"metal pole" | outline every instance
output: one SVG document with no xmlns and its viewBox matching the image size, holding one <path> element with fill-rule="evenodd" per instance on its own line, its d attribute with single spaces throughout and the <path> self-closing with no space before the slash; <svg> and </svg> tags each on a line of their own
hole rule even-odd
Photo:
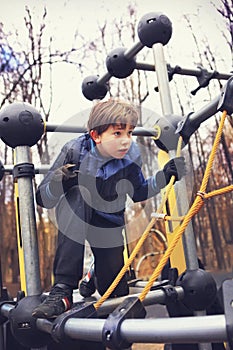
<svg viewBox="0 0 233 350">
<path fill-rule="evenodd" d="M 50 124 L 46 124 L 46 132 L 54 132 L 77 133 L 83 133 L 87 132 L 87 128 L 83 127 L 76 126 L 70 125 L 62 125 Z M 135 127 L 135 128 L 133 131 L 133 135 L 136 136 L 151 136 L 158 137 L 158 131 L 153 128 L 147 128 L 139 127 Z"/>
<path fill-rule="evenodd" d="M 177 65 L 174 67 L 169 66 L 171 65 L 167 65 L 167 68 L 171 70 L 172 72 L 174 69 L 174 74 L 181 75 L 192 76 L 196 77 L 200 77 L 202 73 L 202 70 L 200 69 L 193 69 L 183 68 Z M 140 70 L 151 71 L 155 71 L 155 66 L 152 64 L 141 62 L 136 62 L 136 69 Z M 215 73 L 213 80 L 214 79 L 228 80 L 232 75 L 233 74 L 231 74 L 216 72 L 210 71 L 207 73 L 211 74 Z"/>
<path fill-rule="evenodd" d="M 204 106 L 199 110 L 191 114 L 189 118 L 189 121 L 192 123 L 199 125 L 210 117 L 217 113 L 217 108 L 221 95 L 218 95 L 210 102 L 205 106 Z"/>
<path fill-rule="evenodd" d="M 227 341 L 226 324 L 224 315 L 217 315 L 215 316 L 187 317 L 148 319 L 127 319 L 122 322 L 120 329 L 120 336 L 125 340 L 131 343 L 187 343 L 210 342 L 222 342 Z M 105 320 L 101 319 L 78 319 L 72 318 L 67 320 L 64 328 L 65 334 L 73 339 L 78 339 L 96 341 L 102 341 L 102 332 Z"/>
<path fill-rule="evenodd" d="M 19 198 L 20 220 L 20 224 L 22 236 L 22 241 L 24 256 L 25 268 L 27 295 L 35 295 L 41 293 L 39 262 L 38 244 L 37 237 L 36 223 L 34 203 L 34 196 L 33 192 L 32 181 L 30 177 L 20 177 L 17 179 L 18 183 Z M 16 164 L 30 163 L 30 150 L 29 146 L 17 146 L 15 149 L 16 160 Z"/>
<path fill-rule="evenodd" d="M 209 315 L 211 316 L 189 317 L 184 317 L 136 319 L 127 319 L 122 322 L 119 333 L 123 339 L 131 343 L 173 343 L 171 344 L 182 343 L 226 342 L 228 341 L 225 315 Z M 88 318 L 70 318 L 65 322 L 64 329 L 65 335 L 73 339 L 97 341 L 102 341 L 102 335 L 105 319 L 101 318 L 94 319 Z M 54 326 L 53 322 L 43 319 L 37 319 L 37 329 L 51 334 Z M 4 304 L 1 308 L 1 314 L 7 317 L 13 306 L 9 304 Z M 155 290 L 153 293 L 158 294 Z"/>
<path fill-rule="evenodd" d="M 161 43 L 157 43 L 153 45 L 153 49 L 156 71 L 161 103 L 163 113 L 165 117 L 169 118 L 173 114 L 173 110 L 170 91 L 168 78 L 167 67 L 164 55 L 163 45 Z M 197 256 L 195 239 L 193 230 L 192 223 L 190 222 L 182 238 L 185 258 L 187 268 L 192 270 L 199 268 Z M 184 178 L 176 184 L 175 189 L 177 201 L 177 207 L 179 215 L 184 215 L 187 213 L 189 206 L 186 183 Z M 211 344 L 199 344 L 199 349 L 205 350 L 212 349 Z M 175 157 L 175 151 L 170 151 L 169 153 L 171 157 Z M 199 315 L 200 313 L 195 314 Z"/>
<path fill-rule="evenodd" d="M 164 56 L 163 44 L 157 43 L 153 45 L 154 57 L 159 90 L 162 109 L 164 116 L 168 118 L 173 114 L 173 110 L 171 97 L 168 79 L 167 68 Z M 188 269 L 198 269 L 198 263 L 194 235 L 191 223 L 190 223 L 187 228 L 183 236 L 184 252 L 186 261 L 186 265 Z M 179 215 L 183 215 L 187 213 L 189 206 L 187 194 L 186 184 L 184 179 L 180 179 L 182 180 L 176 183 L 176 188 L 177 204 Z M 169 153 L 171 157 L 175 157 L 175 151 L 170 151 Z"/>
<path fill-rule="evenodd" d="M 143 48 L 145 46 L 139 41 L 140 42 L 135 43 L 131 48 L 125 51 L 124 56 L 128 59 L 130 59 L 137 55 Z"/>
<path fill-rule="evenodd" d="M 121 297 L 108 299 L 102 304 L 98 310 L 98 316 L 108 315 L 109 314 L 127 298 L 129 296 L 125 296 Z M 166 293 L 161 289 L 157 289 L 159 290 L 151 291 L 149 292 L 143 302 L 144 307 L 156 304 L 165 304 L 166 302 Z M 176 290 L 178 300 L 182 300 L 184 295 L 184 292 L 182 287 L 177 286 L 173 288 Z M 139 296 L 141 294 L 136 293 L 134 294 L 130 294 L 131 297 L 135 296 Z M 134 289 L 138 289 L 137 287 Z"/>
</svg>

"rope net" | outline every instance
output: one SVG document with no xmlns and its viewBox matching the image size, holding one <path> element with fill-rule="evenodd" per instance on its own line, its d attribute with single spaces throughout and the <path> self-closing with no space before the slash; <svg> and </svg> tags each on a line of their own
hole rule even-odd
<svg viewBox="0 0 233 350">
<path fill-rule="evenodd" d="M 140 301 L 143 301 L 153 285 L 155 281 L 159 276 L 176 246 L 186 229 L 193 216 L 196 215 L 204 204 L 206 199 L 210 198 L 217 195 L 224 194 L 233 190 L 233 185 L 228 186 L 221 189 L 218 189 L 208 193 L 205 192 L 206 190 L 212 167 L 214 160 L 220 141 L 227 113 L 226 111 L 223 111 L 212 149 L 208 160 L 206 168 L 200 188 L 193 203 L 185 216 L 181 217 L 182 223 L 173 231 L 174 238 L 155 269 L 146 285 L 143 289 L 139 296 Z M 136 245 L 128 259 L 113 282 L 104 294 L 94 305 L 97 310 L 111 294 L 118 284 L 126 272 L 133 261 L 157 220 L 157 216 L 151 218 L 151 220 Z M 163 197 L 160 205 L 156 213 L 161 214 L 173 185 L 176 177 L 172 176 L 170 181 L 166 188 L 166 191 Z M 176 154 L 180 157 L 182 145 L 182 137 L 179 137 Z"/>
</svg>

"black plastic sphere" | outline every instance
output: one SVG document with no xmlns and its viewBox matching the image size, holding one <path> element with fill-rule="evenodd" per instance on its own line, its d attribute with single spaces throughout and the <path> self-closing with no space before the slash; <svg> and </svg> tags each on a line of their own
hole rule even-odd
<svg viewBox="0 0 233 350">
<path fill-rule="evenodd" d="M 30 105 L 22 102 L 23 103 L 14 103 L 4 108 L 0 112 L 0 136 L 3 142 L 9 146 L 13 148 L 24 145 L 31 146 L 35 145 L 40 139 L 44 132 L 44 122 L 41 116 L 37 110 Z"/>
<path fill-rule="evenodd" d="M 152 12 L 147 14 L 142 17 L 138 24 L 138 35 L 140 40 L 143 45 L 148 47 L 151 48 L 154 44 L 159 43 L 166 45 L 170 39 L 172 34 L 172 24 L 168 17 L 165 15 L 161 13 L 156 13 Z"/>
<path fill-rule="evenodd" d="M 99 76 L 92 75 L 85 78 L 82 83 L 82 92 L 85 97 L 86 98 L 91 101 L 95 100 L 96 99 L 103 99 L 106 95 L 108 91 L 108 85 L 106 84 L 99 84 L 98 82 Z"/>
<path fill-rule="evenodd" d="M 159 130 L 159 135 L 158 139 L 154 139 L 155 142 L 158 147 L 163 150 L 167 152 L 172 150 L 176 150 L 178 141 L 180 135 L 176 132 L 176 128 L 178 123 L 182 117 L 175 115 L 171 115 L 167 118 L 162 116 L 156 120 L 155 125 L 156 129 Z"/>
<path fill-rule="evenodd" d="M 204 270 L 200 269 L 194 270 L 187 270 L 179 276 L 175 285 L 180 286 L 184 289 L 184 297 L 181 301 L 186 307 L 193 311 L 197 311 L 206 310 L 215 300 L 217 294 L 217 290 L 216 283 L 214 279 L 210 273 Z"/>
<path fill-rule="evenodd" d="M 39 348 L 44 346 L 50 343 L 52 339 L 47 333 L 37 330 L 36 323 L 36 318 L 33 318 L 32 313 L 33 309 L 41 303 L 41 299 L 39 295 L 33 296 L 28 296 L 22 299 L 16 304 L 15 308 L 11 309 L 9 315 L 9 319 L 12 333 L 18 342 L 24 346 L 30 348 Z"/>
<path fill-rule="evenodd" d="M 106 66 L 109 73 L 113 76 L 120 79 L 126 78 L 132 74 L 136 66 L 136 62 L 134 57 L 131 59 L 127 59 L 124 54 L 126 50 L 125 48 L 117 48 L 115 49 L 109 53 L 106 59 Z"/>
</svg>

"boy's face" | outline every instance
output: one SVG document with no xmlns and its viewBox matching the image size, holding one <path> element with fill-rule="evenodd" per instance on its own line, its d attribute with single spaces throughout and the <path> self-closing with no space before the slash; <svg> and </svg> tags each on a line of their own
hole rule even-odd
<svg viewBox="0 0 233 350">
<path fill-rule="evenodd" d="M 134 128 L 128 124 L 123 128 L 120 123 L 115 125 L 110 125 L 106 131 L 99 135 L 97 133 L 94 129 L 90 132 L 91 136 L 95 142 L 98 150 L 103 157 L 110 157 L 118 159 L 122 158 L 126 155 L 129 150 L 132 140 L 132 133 Z"/>
</svg>

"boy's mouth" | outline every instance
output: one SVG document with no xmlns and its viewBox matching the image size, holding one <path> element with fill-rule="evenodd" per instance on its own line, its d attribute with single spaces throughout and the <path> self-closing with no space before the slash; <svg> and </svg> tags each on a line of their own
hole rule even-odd
<svg viewBox="0 0 233 350">
<path fill-rule="evenodd" d="M 126 149 L 121 149 L 117 152 L 122 153 L 127 153 L 128 152 L 128 148 L 124 148 Z"/>
</svg>

